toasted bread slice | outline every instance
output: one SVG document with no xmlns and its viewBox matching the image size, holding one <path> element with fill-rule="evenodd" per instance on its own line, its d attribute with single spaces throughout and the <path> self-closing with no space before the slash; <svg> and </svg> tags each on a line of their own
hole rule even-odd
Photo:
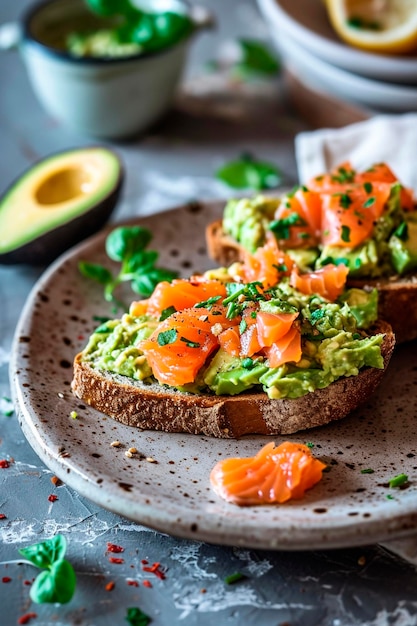
<svg viewBox="0 0 417 626">
<path fill-rule="evenodd" d="M 396 337 L 396 344 L 417 339 L 417 275 L 410 275 L 403 277 L 395 275 L 387 278 L 368 279 L 348 278 L 346 287 L 355 287 L 367 290 L 377 289 L 379 293 L 378 313 L 380 318 L 388 322 L 392 327 Z M 211 258 L 223 266 L 228 266 L 237 261 L 244 261 L 245 249 L 224 232 L 222 226 L 222 219 L 208 225 L 206 229 L 206 238 L 208 253 Z"/>
<path fill-rule="evenodd" d="M 389 325 L 381 322 L 373 327 L 372 333 L 386 333 L 381 348 L 385 369 L 364 368 L 358 375 L 339 379 L 323 389 L 319 389 L 296 399 L 271 399 L 264 393 L 245 393 L 235 396 L 196 395 L 182 392 L 156 384 L 147 385 L 124 376 L 98 370 L 82 360 L 82 354 L 75 356 L 72 389 L 75 395 L 98 410 L 127 425 L 144 429 L 201 434 L 222 438 L 237 438 L 249 434 L 261 434 L 266 435 L 287 434 L 322 425 L 345 416 L 359 405 L 368 399 L 379 383 L 388 364 L 395 344 L 394 336 Z"/>
</svg>

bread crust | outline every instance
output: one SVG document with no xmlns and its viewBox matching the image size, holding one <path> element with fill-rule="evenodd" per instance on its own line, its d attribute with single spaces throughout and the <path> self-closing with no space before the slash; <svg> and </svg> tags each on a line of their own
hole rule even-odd
<svg viewBox="0 0 417 626">
<path fill-rule="evenodd" d="M 237 438 L 249 434 L 273 435 L 288 434 L 325 424 L 344 417 L 367 399 L 377 387 L 389 362 L 395 343 L 395 338 L 389 325 L 381 322 L 372 329 L 373 333 L 386 333 L 381 349 L 384 361 L 384 369 L 364 368 L 358 375 L 339 379 L 324 389 L 319 389 L 296 399 L 271 399 L 264 393 L 246 393 L 235 396 L 214 396 L 206 394 L 197 395 L 180 392 L 157 384 L 147 385 L 124 376 L 96 370 L 82 360 L 81 352 L 75 357 L 72 390 L 75 395 L 89 405 L 124 424 L 143 429 L 200 434 L 221 438 Z"/>
<path fill-rule="evenodd" d="M 360 288 L 369 291 L 375 288 L 379 291 L 378 314 L 379 318 L 388 322 L 392 327 L 396 337 L 397 344 L 412 340 L 417 338 L 417 275 L 410 275 L 403 277 L 395 275 L 387 278 L 367 279 L 348 279 L 347 286 Z M 207 226 L 206 231 L 206 239 L 208 252 L 211 258 L 223 266 L 227 266 L 237 261 L 243 261 L 245 253 L 243 248 L 229 236 L 224 233 L 221 219 Z"/>
</svg>

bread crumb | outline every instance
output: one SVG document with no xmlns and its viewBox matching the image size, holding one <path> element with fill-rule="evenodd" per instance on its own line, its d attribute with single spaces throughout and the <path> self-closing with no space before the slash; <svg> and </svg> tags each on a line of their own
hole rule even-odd
<svg viewBox="0 0 417 626">
<path fill-rule="evenodd" d="M 152 457 L 146 457 L 146 461 L 152 463 L 157 463 L 157 461 Z"/>
<path fill-rule="evenodd" d="M 362 557 L 359 557 L 358 561 L 358 565 L 363 566 L 366 564 L 366 560 L 365 556 L 360 556 Z"/>
<path fill-rule="evenodd" d="M 57 394 L 60 399 L 63 399 L 64 398 L 64 394 L 62 392 L 58 392 Z"/>
<path fill-rule="evenodd" d="M 116 440 L 114 441 L 110 444 L 112 448 L 113 447 L 120 447 L 121 445 L 120 441 Z"/>
<path fill-rule="evenodd" d="M 128 449 L 128 453 L 129 451 L 132 455 L 137 453 L 138 452 L 137 448 L 133 447 L 131 447 Z"/>
<path fill-rule="evenodd" d="M 128 450 L 126 451 L 125 452 L 125 456 L 129 458 L 132 458 L 133 456 L 133 454 Z"/>
</svg>

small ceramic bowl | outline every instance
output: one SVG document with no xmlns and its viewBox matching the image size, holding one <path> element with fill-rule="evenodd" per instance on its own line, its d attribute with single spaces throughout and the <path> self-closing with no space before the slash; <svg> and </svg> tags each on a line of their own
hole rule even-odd
<svg viewBox="0 0 417 626">
<path fill-rule="evenodd" d="M 166 112 L 171 103 L 185 64 L 190 37 L 184 39 L 170 47 L 159 51 L 137 54 L 121 58 L 76 58 L 54 43 L 68 33 L 68 25 L 87 21 L 92 19 L 83 0 L 47 0 L 34 5 L 23 17 L 18 46 L 23 57 L 33 89 L 46 110 L 53 116 L 82 133 L 104 138 L 124 138 L 145 130 Z M 212 24 L 211 15 L 201 7 L 185 7 L 194 24 L 193 33 Z"/>
</svg>

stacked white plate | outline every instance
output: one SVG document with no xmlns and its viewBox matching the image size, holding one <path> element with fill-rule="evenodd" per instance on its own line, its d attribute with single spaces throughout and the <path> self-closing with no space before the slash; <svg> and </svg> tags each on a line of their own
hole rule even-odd
<svg viewBox="0 0 417 626">
<path fill-rule="evenodd" d="M 417 110 L 417 53 L 413 56 L 388 56 L 363 51 L 343 43 L 333 30 L 328 19 L 323 0 L 258 0 L 258 5 L 270 29 L 271 36 L 280 53 L 285 65 L 292 75 L 308 88 L 341 100 L 365 107 L 373 111 L 404 112 Z"/>
</svg>

